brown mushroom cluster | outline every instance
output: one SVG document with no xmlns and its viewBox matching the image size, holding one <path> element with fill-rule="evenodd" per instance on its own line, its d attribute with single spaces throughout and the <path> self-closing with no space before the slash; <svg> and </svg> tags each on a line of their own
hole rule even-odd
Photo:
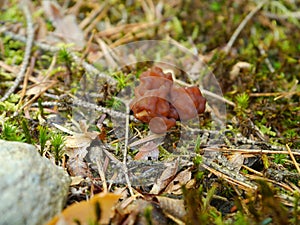
<svg viewBox="0 0 300 225">
<path fill-rule="evenodd" d="M 205 110 L 206 99 L 202 95 L 198 87 L 194 86 L 190 87 L 179 87 L 174 84 L 171 73 L 164 73 L 160 67 L 153 67 L 152 68 L 144 72 L 140 76 L 140 84 L 135 89 L 135 97 L 129 106 L 133 112 L 135 117 L 141 121 L 149 124 L 150 130 L 155 133 L 164 133 L 176 124 L 176 120 L 188 120 L 196 117 Z"/>
</svg>

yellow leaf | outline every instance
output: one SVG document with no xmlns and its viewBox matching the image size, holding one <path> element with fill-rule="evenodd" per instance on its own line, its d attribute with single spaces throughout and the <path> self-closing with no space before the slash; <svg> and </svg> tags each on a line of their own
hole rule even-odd
<svg viewBox="0 0 300 225">
<path fill-rule="evenodd" d="M 92 222 L 96 222 L 95 224 L 108 224 L 111 218 L 114 214 L 114 207 L 121 196 L 116 194 L 110 193 L 100 193 L 91 198 L 89 201 L 82 201 L 78 203 L 75 203 L 66 208 L 62 213 L 54 217 L 47 225 L 77 225 L 79 221 L 81 225 L 87 225 Z M 98 209 L 100 205 L 100 210 Z M 99 211 L 99 213 L 95 212 Z"/>
</svg>

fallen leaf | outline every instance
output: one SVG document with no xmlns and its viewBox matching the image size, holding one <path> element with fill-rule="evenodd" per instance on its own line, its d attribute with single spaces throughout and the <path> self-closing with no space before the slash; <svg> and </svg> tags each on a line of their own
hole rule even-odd
<svg viewBox="0 0 300 225">
<path fill-rule="evenodd" d="M 234 154 L 229 157 L 229 161 L 231 164 L 231 165 L 236 172 L 239 172 L 244 162 L 244 157 L 243 155 L 239 153 L 236 153 Z"/>
<path fill-rule="evenodd" d="M 149 224 L 149 220 L 146 220 L 145 213 L 149 213 L 149 217 L 151 217 L 151 224 L 154 225 L 165 225 L 169 224 L 167 219 L 162 210 L 158 205 L 159 204 L 152 202 L 154 201 L 149 201 L 142 199 L 135 199 L 133 202 L 125 207 L 120 207 L 120 203 L 117 207 L 117 213 L 113 219 L 111 224 L 121 224 L 125 225 L 134 224 Z"/>
<path fill-rule="evenodd" d="M 74 203 L 61 212 L 62 213 L 54 217 L 47 225 L 58 225 L 62 224 L 67 225 L 78 225 L 76 224 L 87 225 L 92 223 L 95 224 L 109 224 L 110 219 L 114 216 L 114 208 L 120 197 L 121 196 L 116 194 L 110 193 L 100 193 L 91 198 L 89 201 L 82 201 L 78 203 Z M 97 213 L 98 209 L 100 211 Z M 99 216 L 101 218 L 96 218 Z M 101 208 L 96 208 L 99 207 Z"/>
<path fill-rule="evenodd" d="M 184 204 L 184 200 L 178 199 L 174 199 L 167 197 L 159 196 L 155 197 L 157 198 L 161 208 L 162 208 L 164 212 L 170 214 L 174 217 L 181 220 L 185 217 L 186 213 Z"/>
<path fill-rule="evenodd" d="M 84 159 L 88 152 L 87 148 L 89 147 L 92 141 L 98 137 L 99 133 L 100 132 L 93 131 L 89 132 L 88 127 L 84 121 L 80 121 L 80 125 L 81 131 L 84 133 L 79 133 L 75 134 L 72 136 L 67 136 L 66 139 L 65 143 L 66 149 L 66 153 L 69 157 L 68 161 L 67 162 L 67 168 L 69 172 L 72 176 L 80 176 L 85 177 L 91 175 L 89 168 L 87 164 L 84 160 Z"/>
<path fill-rule="evenodd" d="M 182 194 L 182 189 L 181 191 L 182 186 L 188 183 L 191 179 L 192 174 L 191 173 L 190 169 L 187 169 L 181 172 L 169 183 L 164 192 L 169 194 L 173 194 L 178 195 Z"/>
<path fill-rule="evenodd" d="M 178 166 L 178 160 L 174 161 L 176 162 L 168 163 L 166 163 L 166 168 L 153 186 L 150 192 L 150 194 L 159 194 L 161 190 L 163 190 L 170 182 L 173 179 L 177 172 Z"/>
<path fill-rule="evenodd" d="M 159 152 L 158 145 L 152 141 L 148 142 L 139 148 L 139 151 L 134 158 L 136 160 L 158 160 Z"/>
<path fill-rule="evenodd" d="M 41 82 L 37 84 L 35 84 L 26 91 L 26 95 L 28 96 L 33 95 L 39 95 L 44 92 L 50 88 L 57 83 L 55 82 L 57 81 L 43 81 L 45 82 Z"/>
<path fill-rule="evenodd" d="M 79 122 L 82 133 L 78 133 L 73 135 L 74 136 L 67 136 L 66 139 L 65 144 L 67 148 L 86 148 L 90 145 L 92 141 L 98 137 L 99 133 L 100 132 L 94 131 L 88 131 L 88 127 L 85 121 L 81 121 Z"/>
<path fill-rule="evenodd" d="M 50 0 L 52 1 L 46 0 L 45 0 L 41 3 L 43 3 L 43 8 L 45 12 L 45 13 L 52 22 L 56 29 L 55 30 L 53 34 L 57 37 L 61 38 L 62 39 L 68 43 L 74 43 L 77 47 L 82 48 L 85 46 L 85 43 L 83 31 L 81 29 L 78 25 L 76 21 L 76 17 L 73 15 L 64 15 L 62 8 L 59 5 L 56 1 Z"/>
<path fill-rule="evenodd" d="M 67 136 L 66 139 L 65 144 L 67 148 L 81 148 L 88 147 L 91 143 L 97 136 L 100 133 L 96 132 L 95 131 L 94 136 L 91 136 L 91 134 L 87 135 L 88 134 L 76 134 L 72 136 Z"/>
<path fill-rule="evenodd" d="M 78 157 L 80 156 L 75 156 L 73 157 L 68 159 L 66 166 L 68 171 L 71 176 L 88 177 L 92 176 L 91 172 L 90 172 L 88 164 L 83 160 L 85 159 Z"/>
<path fill-rule="evenodd" d="M 80 176 L 74 176 L 72 177 L 71 178 L 71 182 L 70 186 L 75 186 L 81 183 L 81 181 L 85 180 Z"/>
</svg>

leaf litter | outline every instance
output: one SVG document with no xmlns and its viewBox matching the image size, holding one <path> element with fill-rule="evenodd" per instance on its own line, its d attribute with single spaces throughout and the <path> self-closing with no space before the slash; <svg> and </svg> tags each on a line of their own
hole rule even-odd
<svg viewBox="0 0 300 225">
<path fill-rule="evenodd" d="M 92 220 L 96 224 L 169 224 L 171 219 L 176 224 L 237 224 L 242 220 L 244 224 L 263 223 L 284 224 L 288 221 L 296 224 L 299 220 L 299 127 L 299 81 L 296 48 L 299 37 L 297 32 L 289 32 L 298 26 L 293 17 L 296 4 L 282 1 L 246 2 L 228 1 L 223 3 L 206 1 L 187 3 L 180 1 L 162 3 L 151 1 L 101 4 L 95 2 L 45 1 L 41 4 L 28 2 L 32 12 L 42 13 L 40 18 L 33 14 L 33 20 L 41 25 L 36 38 L 44 43 L 36 42 L 32 52 L 37 59 L 33 69 L 26 74 L 29 86 L 20 86 L 18 90 L 26 89 L 26 94 L 34 97 L 19 104 L 19 116 L 29 118 L 35 123 L 46 123 L 53 132 L 59 130 L 66 134 L 65 145 L 66 158 L 61 160 L 61 165 L 65 166 L 72 178 L 72 188 L 69 197 L 77 203 L 67 205 L 61 215 L 54 218 L 52 224 L 74 224 L 74 219 L 82 225 Z M 101 121 L 101 128 L 88 127 L 86 123 L 80 122 L 80 132 L 70 131 L 77 125 L 67 120 L 72 106 L 72 82 L 76 82 L 84 73 L 97 73 L 99 69 L 92 64 L 102 60 L 114 67 L 116 63 L 112 49 L 121 44 L 136 40 L 163 39 L 167 37 L 179 46 L 188 47 L 205 60 L 219 80 L 225 97 L 216 96 L 228 105 L 228 123 L 226 129 L 219 134 L 210 129 L 210 113 L 214 111 L 216 116 L 222 118 L 218 109 L 209 106 L 201 121 L 200 135 L 207 138 L 197 146 L 197 153 L 191 151 L 196 146 L 186 146 L 187 154 L 176 155 L 176 129 L 171 131 L 167 139 L 152 142 L 154 136 L 147 134 L 147 127 L 143 127 L 134 120 L 130 120 L 131 131 L 128 154 L 125 158 L 127 168 L 123 164 L 124 142 L 114 136 L 109 114 L 113 111 L 108 104 L 116 94 L 114 84 L 107 84 L 107 92 L 97 99 L 98 109 L 105 110 L 106 118 Z M 1 19 L 7 29 L 1 32 L 0 76 L 1 82 L 20 82 L 13 73 L 18 70 L 22 79 L 24 70 L 17 65 L 15 48 L 21 50 L 26 39 L 18 13 L 14 24 L 6 20 L 4 10 Z M 60 64 L 56 59 L 60 46 L 66 48 L 73 60 L 69 68 L 65 67 L 55 70 Z M 3 123 L 9 123 L 15 113 L 11 106 L 13 99 L 9 99 L 0 106 Z M 178 83 L 194 83 L 197 79 L 191 74 L 185 75 L 178 73 L 176 78 Z M 125 74 L 129 72 L 139 73 L 152 65 L 137 65 L 124 69 Z M 47 86 L 37 80 L 37 75 L 47 74 Z M 70 69 L 72 73 L 70 84 L 63 81 Z M 2 9 L 8 9 L 15 1 L 1 3 Z M 87 44 L 86 57 L 78 57 Z M 7 138 L 3 132 L 4 125 L 1 124 L 1 138 Z M 56 116 L 57 112 L 65 114 L 67 119 Z M 5 86 L 1 86 L 1 96 L 6 93 Z M 46 150 L 45 156 L 51 158 L 51 152 Z M 104 74 L 103 79 L 113 78 Z M 186 61 L 186 67 L 194 68 Z M 204 15 L 200 9 L 207 9 Z M 210 91 L 203 92 L 210 97 Z M 121 189 L 122 196 L 116 194 Z M 32 132 L 33 140 L 37 133 Z M 190 10 L 199 12 L 194 15 Z M 124 176 L 125 171 L 130 182 Z M 35 36 L 29 32 L 28 37 Z M 140 142 L 141 146 L 132 144 Z M 56 76 L 48 76 L 50 72 Z M 38 103 L 38 97 L 43 101 Z M 56 118 L 53 123 L 50 118 Z M 24 59 L 29 60 L 28 54 Z M 98 138 L 101 133 L 100 144 Z M 284 14 L 279 13 L 284 9 Z"/>
</svg>

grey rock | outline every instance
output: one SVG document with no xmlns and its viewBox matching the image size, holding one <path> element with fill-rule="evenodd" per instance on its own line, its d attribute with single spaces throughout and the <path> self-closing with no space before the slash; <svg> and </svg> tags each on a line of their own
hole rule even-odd
<svg viewBox="0 0 300 225">
<path fill-rule="evenodd" d="M 65 203 L 71 179 L 62 168 L 56 166 L 49 160 L 40 156 L 36 148 L 32 145 L 16 142 L 9 142 L 0 140 L 0 221 L 0 225 L 40 225 L 44 224 L 56 214 L 61 211 Z"/>
</svg>

